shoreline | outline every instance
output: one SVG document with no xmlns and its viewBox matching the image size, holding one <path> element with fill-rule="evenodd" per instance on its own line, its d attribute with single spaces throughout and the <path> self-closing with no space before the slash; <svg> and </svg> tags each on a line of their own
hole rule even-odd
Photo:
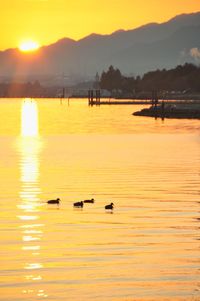
<svg viewBox="0 0 200 301">
<path fill-rule="evenodd" d="M 200 105 L 199 103 L 185 104 L 165 104 L 164 102 L 159 105 L 153 105 L 149 108 L 145 108 L 139 111 L 134 112 L 132 115 L 137 116 L 141 116 L 159 118 L 165 119 L 163 118 L 176 119 L 200 119 Z"/>
</svg>

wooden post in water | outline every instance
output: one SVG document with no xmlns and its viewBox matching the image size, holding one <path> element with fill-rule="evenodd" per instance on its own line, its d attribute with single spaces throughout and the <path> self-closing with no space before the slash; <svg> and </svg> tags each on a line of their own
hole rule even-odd
<svg viewBox="0 0 200 301">
<path fill-rule="evenodd" d="M 94 103 L 94 95 L 93 90 L 89 89 L 91 90 L 88 90 L 88 104 L 92 106 Z"/>
<path fill-rule="evenodd" d="M 100 90 L 94 90 L 90 89 L 89 91 L 88 89 L 88 104 L 92 106 L 92 105 L 97 104 L 95 105 L 100 105 L 100 95 L 101 97 L 100 92 Z M 95 101 L 94 99 L 95 97 Z"/>
<path fill-rule="evenodd" d="M 158 95 L 156 90 L 153 90 L 152 93 L 152 103 L 154 111 L 155 118 L 157 118 L 157 111 L 158 99 Z"/>
<path fill-rule="evenodd" d="M 88 105 L 90 105 L 90 102 L 91 98 L 90 100 L 91 94 L 91 90 L 88 90 Z"/>
<path fill-rule="evenodd" d="M 165 114 L 165 104 L 164 99 L 161 104 L 161 114 L 162 120 L 164 120 Z"/>
<path fill-rule="evenodd" d="M 64 100 L 65 94 L 65 88 L 63 88 L 61 93 L 60 100 L 61 105 L 62 103 L 63 98 Z"/>
<path fill-rule="evenodd" d="M 98 90 L 94 91 L 96 92 L 96 104 L 97 106 L 98 98 Z"/>
<path fill-rule="evenodd" d="M 100 90 L 98 90 L 100 89 L 96 90 L 96 105 L 100 105 Z"/>
<path fill-rule="evenodd" d="M 92 89 L 91 91 L 91 105 L 95 104 L 94 103 L 94 94 Z"/>
</svg>

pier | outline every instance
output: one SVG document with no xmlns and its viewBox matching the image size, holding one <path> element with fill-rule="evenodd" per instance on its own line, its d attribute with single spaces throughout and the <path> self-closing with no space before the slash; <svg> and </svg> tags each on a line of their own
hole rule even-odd
<svg viewBox="0 0 200 301">
<path fill-rule="evenodd" d="M 177 105 L 186 104 L 190 105 L 195 104 L 200 104 L 200 100 L 196 99 L 188 98 L 190 99 L 159 99 L 157 93 L 153 92 L 152 94 L 152 98 L 146 99 L 130 99 L 110 98 L 106 98 L 101 96 L 101 94 L 100 90 L 88 90 L 88 104 L 92 106 L 95 105 L 146 105 L 152 105 L 155 109 L 159 105 L 163 103 L 166 104 L 171 104 Z"/>
<path fill-rule="evenodd" d="M 98 90 L 94 90 L 90 89 L 92 90 L 88 90 L 88 104 L 92 106 L 95 105 L 100 105 L 101 101 L 101 93 L 99 89 Z"/>
</svg>

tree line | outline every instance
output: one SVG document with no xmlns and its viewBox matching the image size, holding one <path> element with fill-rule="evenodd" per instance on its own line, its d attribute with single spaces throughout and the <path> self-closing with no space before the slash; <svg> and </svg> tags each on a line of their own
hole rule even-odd
<svg viewBox="0 0 200 301">
<path fill-rule="evenodd" d="M 4 83 L 0 83 L 0 97 L 9 97 L 7 98 L 13 97 L 17 97 L 15 98 L 22 97 L 57 97 L 57 96 L 62 94 L 64 92 L 59 89 L 60 88 L 55 86 L 51 87 L 46 87 L 42 86 L 38 80 L 32 82 L 21 83 L 15 82 Z"/>
<path fill-rule="evenodd" d="M 111 66 L 109 67 L 107 71 L 103 71 L 100 78 L 100 88 L 105 89 L 111 92 L 111 94 L 118 94 L 122 93 L 124 95 L 134 96 L 139 93 L 156 91 L 161 92 L 170 92 L 193 93 L 200 93 L 200 67 L 189 63 L 183 65 L 179 65 L 175 68 L 168 70 L 165 69 L 153 71 L 145 73 L 141 78 L 140 76 L 134 77 L 135 76 L 129 77 L 122 75 L 120 70 Z"/>
<path fill-rule="evenodd" d="M 38 81 L 36 81 L 32 83 L 31 82 L 23 83 L 18 83 L 14 82 L 8 83 L 1 83 L 0 86 L 0 97 L 37 97 L 44 93 L 44 89 L 40 84 Z"/>
</svg>

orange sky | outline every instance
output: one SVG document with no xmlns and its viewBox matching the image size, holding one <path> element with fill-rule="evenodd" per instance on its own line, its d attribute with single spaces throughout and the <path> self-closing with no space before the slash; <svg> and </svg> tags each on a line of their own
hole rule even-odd
<svg viewBox="0 0 200 301">
<path fill-rule="evenodd" d="M 9 1 L 1 1 L 0 16 L 0 28 L 1 32 L 0 47 L 1 50 L 12 47 L 18 47 L 21 42 L 27 39 L 32 39 L 38 42 L 42 45 L 46 45 L 54 42 L 63 37 L 69 37 L 77 40 L 93 32 L 105 34 L 110 33 L 118 29 L 131 29 L 150 22 L 162 22 L 167 20 L 178 14 L 200 11 L 200 0 L 148 0 L 144 1 L 132 0 L 101 0 L 97 1 L 93 0 L 18 0 L 11 0 Z"/>
</svg>

